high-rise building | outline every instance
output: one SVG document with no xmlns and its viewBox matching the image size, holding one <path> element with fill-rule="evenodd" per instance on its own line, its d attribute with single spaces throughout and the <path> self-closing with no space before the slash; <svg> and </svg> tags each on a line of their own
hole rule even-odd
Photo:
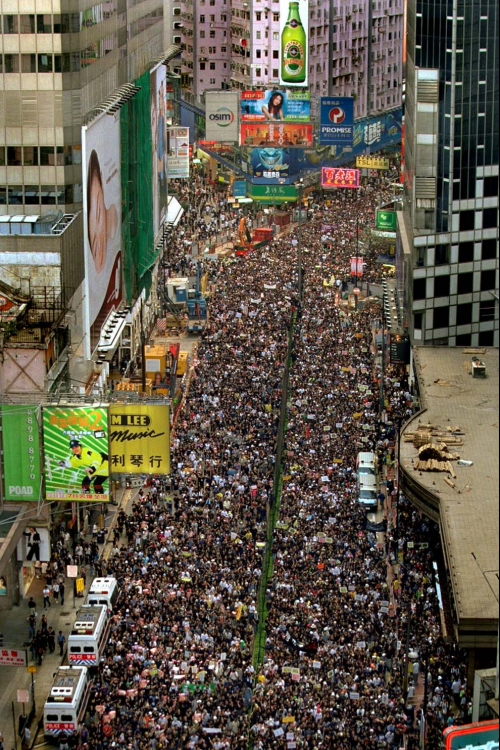
<svg viewBox="0 0 500 750">
<path fill-rule="evenodd" d="M 309 27 L 308 68 L 308 86 L 311 93 L 314 116 L 317 96 L 353 96 L 355 100 L 355 118 L 361 118 L 401 106 L 403 21 L 403 0 L 357 0 L 302 0 L 299 5 L 302 23 Z M 180 70 L 183 78 L 184 97 L 194 105 L 201 104 L 203 91 L 207 89 L 246 89 L 280 86 L 280 9 L 284 5 L 278 0 L 180 0 L 183 39 L 185 47 Z"/>
<path fill-rule="evenodd" d="M 26 213 L 37 214 L 53 211 L 71 212 L 82 208 L 81 145 L 81 129 L 86 115 L 121 86 L 138 78 L 163 51 L 163 3 L 159 0 L 134 4 L 121 0 L 80 6 L 81 10 L 71 11 L 68 6 L 57 4 L 48 12 L 38 12 L 34 3 L 26 5 L 16 0 L 0 16 L 0 214 Z"/>
<path fill-rule="evenodd" d="M 404 207 L 399 223 L 400 285 L 405 287 L 407 306 L 413 312 L 409 325 L 415 343 L 464 346 L 499 346 L 498 279 L 499 95 L 498 72 L 499 39 L 498 32 L 499 10 L 496 0 L 408 0 L 404 165 L 405 180 Z"/>
</svg>

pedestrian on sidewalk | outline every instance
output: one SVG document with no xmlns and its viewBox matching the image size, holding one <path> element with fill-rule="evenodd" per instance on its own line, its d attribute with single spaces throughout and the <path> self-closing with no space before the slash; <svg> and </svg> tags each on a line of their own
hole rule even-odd
<svg viewBox="0 0 500 750">
<path fill-rule="evenodd" d="M 29 628 L 29 638 L 31 641 L 34 637 L 36 632 L 36 615 L 32 612 L 27 619 L 28 620 Z"/>
<path fill-rule="evenodd" d="M 36 618 L 36 603 L 33 598 L 31 596 L 28 602 L 28 606 L 30 611 L 30 615 L 32 612 L 35 616 Z"/>
<path fill-rule="evenodd" d="M 60 656 L 62 657 L 63 656 L 64 646 L 66 640 L 64 635 L 60 629 L 57 637 L 57 641 L 59 646 L 60 652 Z"/>
<path fill-rule="evenodd" d="M 60 600 L 61 606 L 64 605 L 65 589 L 65 584 L 63 580 L 61 580 L 59 584 L 59 588 Z"/>
<path fill-rule="evenodd" d="M 55 603 L 57 603 L 59 599 L 59 595 L 60 589 L 59 585 L 56 580 L 53 586 L 52 590 Z"/>
<path fill-rule="evenodd" d="M 43 590 L 43 607 L 44 609 L 49 608 L 51 607 L 50 598 L 50 589 L 47 585 Z"/>
<path fill-rule="evenodd" d="M 47 639 L 49 651 L 50 654 L 54 653 L 55 649 L 55 632 L 51 626 L 50 626 L 47 633 Z"/>
</svg>

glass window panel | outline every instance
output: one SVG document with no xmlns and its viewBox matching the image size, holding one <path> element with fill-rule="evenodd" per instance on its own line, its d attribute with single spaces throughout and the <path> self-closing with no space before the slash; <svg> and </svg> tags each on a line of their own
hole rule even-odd
<svg viewBox="0 0 500 750">
<path fill-rule="evenodd" d="M 36 54 L 21 54 L 21 69 L 23 73 L 32 73 L 36 72 Z"/>
<path fill-rule="evenodd" d="M 22 166 L 22 147 L 14 146 L 7 146 L 7 166 Z"/>
<path fill-rule="evenodd" d="M 23 191 L 22 186 L 10 186 L 7 188 L 8 194 L 8 199 L 9 205 L 22 205 L 23 201 Z"/>
<path fill-rule="evenodd" d="M 20 56 L 17 54 L 4 54 L 4 73 L 16 73 L 20 72 Z"/>
<path fill-rule="evenodd" d="M 20 20 L 20 33 L 26 34 L 27 33 L 35 33 L 35 16 L 32 14 L 21 14 L 19 18 Z"/>
<path fill-rule="evenodd" d="M 56 204 L 56 197 L 55 186 L 48 186 L 42 185 L 40 192 L 41 204 L 48 204 L 52 205 Z"/>
<path fill-rule="evenodd" d="M 50 14 L 38 14 L 36 18 L 37 28 L 37 33 L 41 33 L 43 34 L 48 33 L 52 33 L 52 22 Z"/>
<path fill-rule="evenodd" d="M 38 72 L 42 73 L 53 72 L 53 57 L 50 53 L 49 55 L 45 54 L 38 54 L 37 59 L 38 57 Z"/>
<path fill-rule="evenodd" d="M 3 16 L 3 30 L 5 34 L 14 34 L 18 33 L 19 27 L 18 15 L 13 15 L 7 14 Z"/>
<path fill-rule="evenodd" d="M 23 162 L 25 166 L 38 166 L 38 147 L 31 146 L 29 147 L 25 146 L 23 150 Z"/>
<path fill-rule="evenodd" d="M 6 164 L 6 159 L 5 148 L 4 146 L 0 146 L 0 166 L 5 166 Z"/>
<path fill-rule="evenodd" d="M 25 193 L 25 205 L 38 205 L 40 201 L 39 197 L 38 188 L 31 188 L 30 186 L 26 186 Z"/>
<path fill-rule="evenodd" d="M 55 162 L 54 151 L 54 147 L 50 147 L 40 146 L 40 165 L 45 166 L 49 166 L 47 165 L 53 166 Z"/>
</svg>

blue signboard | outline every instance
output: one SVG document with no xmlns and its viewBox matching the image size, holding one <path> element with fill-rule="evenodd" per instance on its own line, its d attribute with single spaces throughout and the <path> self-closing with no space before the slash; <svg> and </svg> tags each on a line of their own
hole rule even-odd
<svg viewBox="0 0 500 750">
<path fill-rule="evenodd" d="M 278 179 L 289 176 L 290 162 L 290 149 L 265 148 L 261 149 L 251 149 L 251 158 L 252 172 L 254 177 L 261 177 L 269 180 Z"/>
<path fill-rule="evenodd" d="M 232 186 L 232 193 L 233 197 L 246 197 L 246 180 L 235 180 Z"/>
<path fill-rule="evenodd" d="M 380 116 L 362 119 L 356 122 L 353 129 L 353 140 L 352 144 L 340 146 L 319 145 L 311 149 L 304 149 L 299 151 L 299 171 L 317 171 L 322 167 L 333 167 L 353 163 L 356 156 L 367 154 L 375 154 L 383 149 L 400 146 L 402 129 L 402 110 L 399 108 Z"/>
<path fill-rule="evenodd" d="M 320 120 L 320 144 L 325 145 L 332 145 L 348 147 L 353 145 L 354 131 L 354 101 L 352 97 L 321 97 Z"/>
</svg>

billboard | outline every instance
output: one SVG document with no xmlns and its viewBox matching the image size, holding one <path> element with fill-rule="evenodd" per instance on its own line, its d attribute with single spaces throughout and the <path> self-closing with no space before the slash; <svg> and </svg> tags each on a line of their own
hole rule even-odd
<svg viewBox="0 0 500 750">
<path fill-rule="evenodd" d="M 189 178 L 189 129 L 184 127 L 170 127 L 167 131 L 167 175 L 168 179 Z"/>
<path fill-rule="evenodd" d="M 234 180 L 231 190 L 233 197 L 246 197 L 246 180 Z"/>
<path fill-rule="evenodd" d="M 4 500 L 9 501 L 38 501 L 41 497 L 41 476 L 40 461 L 39 428 L 37 416 L 37 408 L 30 406 L 23 406 L 1 405 L 4 478 Z"/>
<path fill-rule="evenodd" d="M 311 114 L 310 92 L 297 90 L 288 92 L 271 90 L 273 91 L 242 91 L 240 122 L 256 122 L 273 121 L 296 122 L 309 122 Z"/>
<path fill-rule="evenodd" d="M 325 145 L 333 145 L 347 148 L 353 146 L 354 132 L 354 101 L 352 97 L 321 97 L 320 108 L 320 144 Z"/>
<path fill-rule="evenodd" d="M 278 179 L 282 177 L 288 177 L 290 168 L 290 149 L 265 148 L 266 149 L 251 149 L 250 162 L 253 176 L 268 179 Z"/>
<path fill-rule="evenodd" d="M 298 86 L 308 88 L 309 20 L 309 0 L 280 0 L 280 85 L 288 87 Z"/>
<path fill-rule="evenodd" d="M 389 159 L 383 157 L 371 156 L 366 156 L 364 155 L 356 157 L 356 167 L 361 168 L 373 169 L 378 170 L 388 170 L 390 166 Z"/>
<path fill-rule="evenodd" d="M 263 123 L 243 123 L 241 126 L 241 146 L 274 146 L 275 148 L 312 146 L 313 140 L 313 124 L 299 124 L 271 122 L 265 122 Z"/>
<path fill-rule="evenodd" d="M 113 404 L 109 408 L 110 425 L 111 468 L 113 472 L 133 474 L 151 473 L 156 474 L 170 474 L 170 417 L 169 406 L 165 404 L 139 404 L 125 405 Z"/>
<path fill-rule="evenodd" d="M 122 299 L 121 215 L 122 211 L 121 177 L 120 125 L 119 114 L 105 114 L 82 129 L 84 247 L 85 265 L 85 312 L 90 332 L 90 354 L 98 344 L 102 325 L 112 310 L 118 307 Z"/>
<path fill-rule="evenodd" d="M 297 199 L 297 188 L 293 185 L 261 185 L 249 184 L 249 196 L 255 201 L 259 201 L 274 204 L 286 202 L 295 202 Z"/>
<path fill-rule="evenodd" d="M 446 750 L 499 750 L 499 721 L 497 720 L 481 722 L 460 727 L 450 727 L 444 731 L 444 735 L 446 742 Z"/>
<path fill-rule="evenodd" d="M 206 117 L 206 132 L 205 139 L 220 142 L 237 144 L 239 140 L 239 96 L 238 92 L 217 91 L 205 91 Z"/>
<path fill-rule="evenodd" d="M 42 407 L 43 429 L 43 444 L 46 499 L 51 500 L 69 501 L 104 502 L 109 501 L 109 475 L 108 424 L 107 407 L 74 407 L 69 405 L 60 407 Z"/>
<path fill-rule="evenodd" d="M 402 110 L 399 108 L 381 116 L 368 118 L 354 122 L 354 138 L 352 146 L 338 146 L 318 145 L 312 149 L 301 149 L 298 155 L 300 171 L 317 171 L 320 166 L 328 167 L 340 166 L 347 163 L 351 163 L 355 157 L 363 155 L 368 152 L 375 153 L 383 149 L 400 146 L 402 138 Z"/>
<path fill-rule="evenodd" d="M 376 229 L 379 230 L 395 232 L 397 228 L 397 215 L 396 211 L 376 209 Z"/>
<path fill-rule="evenodd" d="M 152 175 L 153 203 L 153 224 L 155 237 L 165 219 L 167 210 L 167 92 L 166 67 L 160 64 L 150 75 L 150 105 L 152 140 Z"/>
<path fill-rule="evenodd" d="M 324 188 L 358 188 L 360 184 L 360 171 L 357 169 L 331 168 L 327 167 L 323 167 L 321 171 L 321 186 Z"/>
</svg>

